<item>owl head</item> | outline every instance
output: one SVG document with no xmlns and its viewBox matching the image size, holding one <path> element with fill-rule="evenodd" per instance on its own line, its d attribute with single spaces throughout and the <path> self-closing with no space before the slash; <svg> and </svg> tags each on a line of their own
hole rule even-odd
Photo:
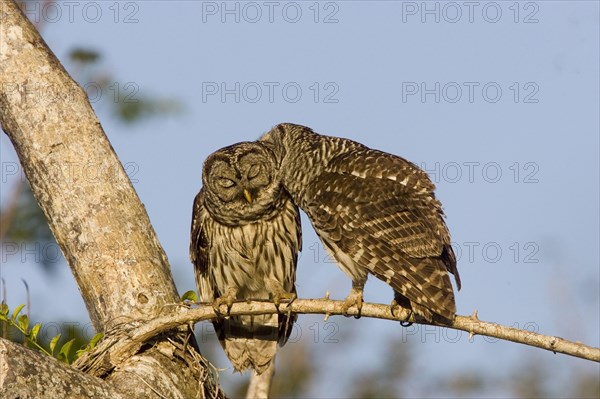
<svg viewBox="0 0 600 399">
<path fill-rule="evenodd" d="M 227 225 L 238 225 L 269 218 L 275 215 L 283 205 L 285 195 L 282 188 L 274 155 L 272 151 L 260 142 L 241 142 L 218 150 L 211 154 L 204 162 L 202 175 L 205 206 L 216 220 Z"/>
<path fill-rule="evenodd" d="M 311 152 L 318 146 L 318 142 L 313 137 L 317 135 L 312 129 L 304 126 L 291 123 L 280 123 L 274 127 L 269 131 L 260 137 L 259 141 L 268 147 L 274 154 L 276 160 L 279 166 L 284 158 L 288 154 L 290 143 L 297 149 L 299 145 L 303 150 Z"/>
</svg>

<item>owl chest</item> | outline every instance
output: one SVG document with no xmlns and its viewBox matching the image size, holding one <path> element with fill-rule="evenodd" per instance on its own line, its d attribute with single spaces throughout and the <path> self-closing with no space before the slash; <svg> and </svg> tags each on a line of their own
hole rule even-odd
<svg viewBox="0 0 600 399">
<path fill-rule="evenodd" d="M 240 296 L 247 292 L 259 292 L 264 285 L 264 281 L 267 276 L 269 267 L 268 256 L 273 250 L 269 247 L 273 245 L 272 241 L 269 237 L 269 231 L 259 224 L 249 224 L 244 226 L 234 227 L 218 225 L 214 230 L 211 239 L 211 248 L 209 256 L 212 276 L 219 291 L 224 292 L 229 288 L 235 288 Z"/>
</svg>

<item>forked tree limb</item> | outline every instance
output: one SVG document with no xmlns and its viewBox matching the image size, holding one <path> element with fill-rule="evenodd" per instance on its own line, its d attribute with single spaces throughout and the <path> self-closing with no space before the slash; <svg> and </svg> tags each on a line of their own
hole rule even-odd
<svg viewBox="0 0 600 399">
<path fill-rule="evenodd" d="M 95 329 L 103 333 L 122 321 L 151 319 L 169 304 L 180 300 L 167 258 L 150 223 L 148 215 L 91 106 L 86 93 L 69 75 L 14 0 L 0 0 L 0 124 L 13 145 L 32 190 L 71 269 Z M 187 329 L 183 326 L 158 336 L 134 356 L 122 360 L 106 380 L 114 391 L 128 398 L 171 397 L 175 398 L 210 397 L 224 397 L 209 368 L 190 342 Z M 40 397 L 33 392 L 27 395 L 9 389 L 27 386 L 26 377 L 37 383 L 35 372 L 22 376 L 7 371 L 0 361 L 0 397 Z M 5 345 L 6 356 L 11 357 L 14 346 Z M 47 394 L 52 397 L 75 397 L 71 395 Z M 68 379 L 62 386 L 72 387 Z"/>
<path fill-rule="evenodd" d="M 188 309 L 183 305 L 172 305 L 180 310 L 173 309 L 169 316 L 158 317 L 138 326 L 129 328 L 125 325 L 118 327 L 119 332 L 111 334 L 92 352 L 87 354 L 78 361 L 76 366 L 96 375 L 104 373 L 121 359 L 132 355 L 147 341 L 157 335 L 179 326 L 217 318 L 214 309 L 209 304 L 200 304 L 198 308 Z M 600 349 L 577 342 L 572 342 L 556 336 L 549 336 L 525 330 L 479 320 L 476 312 L 470 316 L 457 316 L 451 324 L 433 323 L 422 323 L 464 331 L 472 335 L 481 335 L 523 344 L 600 363 Z M 281 305 L 280 311 L 285 312 L 289 311 L 300 314 L 324 314 L 326 318 L 332 315 L 343 315 L 343 301 L 324 299 L 297 299 L 293 303 Z M 387 320 L 416 322 L 408 309 L 400 309 L 392 315 L 389 305 L 364 303 L 360 316 Z M 234 302 L 229 314 L 233 316 L 242 315 L 275 314 L 277 310 L 274 304 L 267 301 Z M 348 314 L 357 315 L 356 310 L 351 308 Z M 225 312 L 224 306 L 221 311 Z"/>
</svg>

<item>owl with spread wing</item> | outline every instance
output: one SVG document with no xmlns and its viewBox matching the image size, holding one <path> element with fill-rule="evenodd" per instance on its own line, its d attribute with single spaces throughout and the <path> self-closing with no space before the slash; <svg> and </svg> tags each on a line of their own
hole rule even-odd
<svg viewBox="0 0 600 399">
<path fill-rule="evenodd" d="M 355 305 L 360 315 L 363 298 L 363 288 L 370 273 L 392 286 L 394 293 L 392 312 L 398 305 L 410 309 L 417 316 L 429 321 L 439 319 L 449 321 L 454 318 L 456 311 L 454 294 L 448 273 L 454 274 L 458 290 L 460 279 L 441 204 L 434 194 L 435 187 L 425 172 L 412 163 L 400 157 L 370 148 L 352 140 L 317 134 L 307 127 L 286 123 L 278 125 L 258 139 L 272 151 L 276 159 L 276 167 L 280 172 L 281 183 L 292 199 L 308 216 L 325 247 L 336 260 L 341 269 L 352 279 L 352 288 L 344 303 L 345 312 Z"/>
</svg>

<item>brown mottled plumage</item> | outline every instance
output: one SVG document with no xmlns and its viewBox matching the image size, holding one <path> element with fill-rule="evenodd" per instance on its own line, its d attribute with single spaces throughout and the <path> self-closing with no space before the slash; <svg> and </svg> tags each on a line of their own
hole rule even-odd
<svg viewBox="0 0 600 399">
<path fill-rule="evenodd" d="M 346 139 L 321 135 L 304 126 L 284 123 L 277 126 L 261 137 L 260 141 L 269 147 L 275 155 L 283 184 L 295 203 L 306 212 L 323 243 L 335 258 L 343 271 L 352 278 L 352 291 L 346 300 L 345 309 L 362 306 L 362 291 L 369 273 L 388 283 L 393 288 L 396 303 L 412 309 L 416 314 L 430 321 L 436 314 L 450 321 L 456 313 L 453 291 L 448 272 L 453 273 L 460 290 L 460 280 L 441 205 L 434 195 L 435 187 L 425 172 L 412 163 L 397 156 L 369 148 L 359 143 Z"/>
<path fill-rule="evenodd" d="M 234 300 L 257 299 L 280 299 L 295 296 L 295 275 L 298 252 L 301 248 L 301 229 L 298 209 L 281 186 L 272 152 L 260 143 L 243 142 L 218 150 L 207 158 L 203 167 L 203 186 L 194 202 L 191 232 L 190 255 L 193 263 L 201 299 L 205 301 L 214 301 L 217 308 L 222 302 L 230 305 Z M 283 345 L 290 334 L 295 315 L 269 315 L 239 316 L 220 319 L 213 323 L 224 350 L 237 371 L 253 368 L 258 375 L 266 370 L 274 359 L 278 342 Z"/>
</svg>

